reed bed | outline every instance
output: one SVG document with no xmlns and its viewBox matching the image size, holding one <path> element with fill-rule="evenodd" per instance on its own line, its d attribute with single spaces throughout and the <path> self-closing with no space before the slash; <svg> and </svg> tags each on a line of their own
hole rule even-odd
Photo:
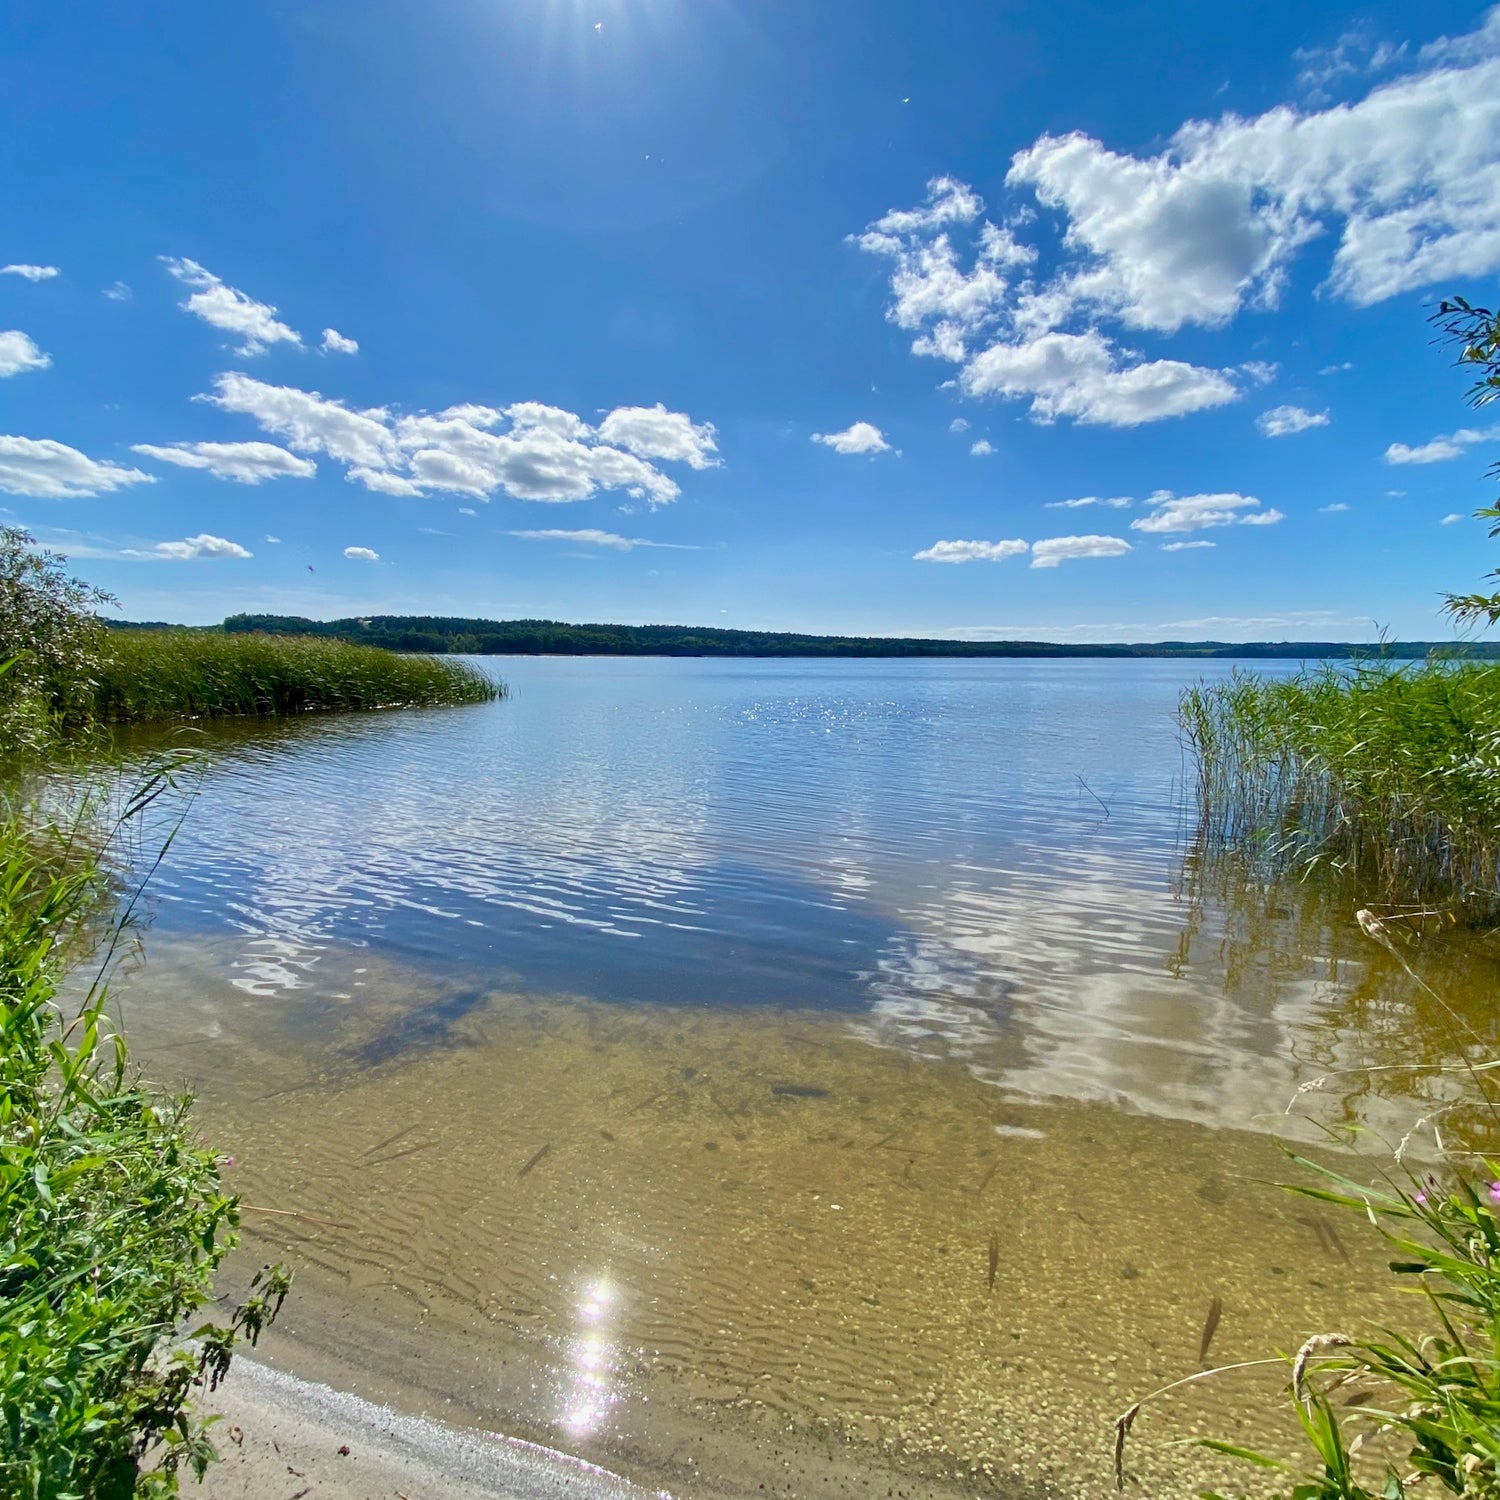
<svg viewBox="0 0 1500 1500">
<path fill-rule="evenodd" d="M 92 712 L 98 720 L 117 722 L 160 719 L 293 714 L 326 710 L 356 710 L 485 702 L 505 696 L 505 689 L 473 665 L 450 658 L 399 654 L 385 649 L 324 638 L 215 633 L 190 630 L 143 630 L 110 633 L 96 668 Z"/>
<path fill-rule="evenodd" d="M 1413 667 L 1376 663 L 1321 667 L 1281 678 L 1238 672 L 1224 682 L 1198 685 L 1182 694 L 1179 719 L 1197 765 L 1199 802 L 1205 845 L 1250 850 L 1276 866 L 1327 862 L 1352 871 L 1389 901 L 1419 901 L 1437 897 L 1500 906 L 1500 665 L 1433 661 Z"/>
</svg>

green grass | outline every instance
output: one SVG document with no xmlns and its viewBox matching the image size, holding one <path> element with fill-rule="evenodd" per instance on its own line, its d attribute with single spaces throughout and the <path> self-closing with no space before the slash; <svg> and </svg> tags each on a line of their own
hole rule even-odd
<svg viewBox="0 0 1500 1500">
<path fill-rule="evenodd" d="M 469 663 L 427 656 L 401 655 L 384 649 L 328 639 L 172 630 L 110 632 L 94 674 L 93 717 L 108 722 L 228 716 L 291 714 L 322 710 L 356 710 L 485 702 L 505 695 L 505 689 Z"/>
<path fill-rule="evenodd" d="M 1500 902 L 1500 665 L 1432 662 L 1411 668 L 1377 664 L 1320 668 L 1281 678 L 1242 673 L 1186 691 L 1180 703 L 1180 722 L 1197 763 L 1200 808 L 1206 844 L 1253 849 L 1282 864 L 1328 861 L 1356 873 L 1370 897 L 1407 901 L 1450 897 L 1491 907 Z"/>
<path fill-rule="evenodd" d="M 253 1339 L 279 1306 L 286 1278 L 273 1271 L 226 1322 L 196 1328 L 197 1346 L 181 1347 L 183 1324 L 209 1300 L 213 1274 L 234 1241 L 239 1205 L 220 1185 L 218 1158 L 197 1141 L 188 1124 L 189 1100 L 161 1094 L 138 1081 L 107 1015 L 107 989 L 96 981 L 76 1005 L 65 1005 L 59 989 L 70 969 L 107 963 L 119 925 L 119 884 L 111 872 L 113 839 L 168 783 L 160 772 L 134 795 L 113 835 L 88 806 L 65 831 L 7 811 L 0 814 L 0 1495 L 29 1500 L 108 1500 L 176 1494 L 180 1470 L 200 1473 L 214 1455 L 207 1424 L 195 1411 L 196 1395 L 222 1375 L 237 1337 Z"/>
</svg>

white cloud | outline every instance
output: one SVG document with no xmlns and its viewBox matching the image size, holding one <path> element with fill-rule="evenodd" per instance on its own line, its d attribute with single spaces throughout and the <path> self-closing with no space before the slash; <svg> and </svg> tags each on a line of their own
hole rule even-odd
<svg viewBox="0 0 1500 1500">
<path fill-rule="evenodd" d="M 1040 540 L 1032 545 L 1033 559 L 1030 566 L 1034 569 L 1056 568 L 1062 561 L 1089 558 L 1109 558 L 1121 556 L 1133 550 L 1132 545 L 1122 538 L 1104 535 L 1084 535 L 1060 537 Z"/>
<path fill-rule="evenodd" d="M 280 537 L 268 534 L 264 537 L 264 541 L 268 544 L 280 544 L 282 540 Z"/>
<path fill-rule="evenodd" d="M 1340 502 L 1336 502 L 1319 508 L 1319 513 L 1336 513 L 1347 512 L 1350 508 L 1347 503 Z"/>
<path fill-rule="evenodd" d="M 914 560 L 951 564 L 960 564 L 972 561 L 999 561 L 1028 552 L 1028 544 L 1022 540 L 1006 540 L 993 542 L 973 540 L 949 540 L 936 542 L 930 547 L 914 554 Z"/>
<path fill-rule="evenodd" d="M 981 439 L 971 444 L 970 451 L 971 456 L 988 456 L 994 453 L 993 445 L 987 439 Z"/>
<path fill-rule="evenodd" d="M 331 327 L 323 329 L 320 350 L 325 353 L 339 353 L 353 355 L 359 352 L 359 344 L 354 338 L 346 337 Z"/>
<path fill-rule="evenodd" d="M 1254 384 L 1264 386 L 1274 381 L 1280 368 L 1278 363 L 1257 360 L 1245 361 L 1237 368 L 1249 377 Z"/>
<path fill-rule="evenodd" d="M 103 289 L 102 294 L 106 299 L 117 302 L 125 302 L 131 300 L 133 294 L 131 288 L 122 281 L 117 280 L 110 287 Z"/>
<path fill-rule="evenodd" d="M 1148 533 L 1177 533 L 1237 524 L 1270 525 L 1284 519 L 1282 513 L 1274 509 L 1259 510 L 1260 500 L 1233 492 L 1176 496 L 1171 491 L 1161 490 L 1153 494 L 1146 503 L 1152 508 L 1149 514 L 1131 522 L 1131 528 Z"/>
<path fill-rule="evenodd" d="M 238 352 L 243 356 L 256 356 L 275 343 L 301 344 L 301 335 L 276 318 L 277 307 L 257 301 L 231 286 L 193 260 L 162 256 L 162 262 L 172 277 L 195 290 L 181 307 L 214 327 L 233 335 L 242 341 Z"/>
<path fill-rule="evenodd" d="M 51 364 L 51 357 L 42 352 L 29 336 L 18 330 L 0 331 L 0 378 L 6 378 L 26 371 L 49 368 Z"/>
<path fill-rule="evenodd" d="M 1331 364 L 1320 368 L 1318 372 L 1320 376 L 1328 376 L 1347 372 L 1355 368 L 1353 361 L 1344 362 Z"/>
<path fill-rule="evenodd" d="M 1445 525 L 1457 524 L 1467 518 L 1461 513 L 1449 513 L 1443 517 L 1440 524 Z"/>
<path fill-rule="evenodd" d="M 961 434 L 969 430 L 970 424 L 967 420 L 962 417 L 955 417 L 949 424 L 949 432 L 956 434 Z"/>
<path fill-rule="evenodd" d="M 865 421 L 857 421 L 845 430 L 829 434 L 814 433 L 811 440 L 846 455 L 875 454 L 893 451 L 889 443 L 879 428 Z"/>
<path fill-rule="evenodd" d="M 676 550 L 699 550 L 695 547 L 628 537 L 597 529 L 544 529 L 511 531 L 510 535 L 521 539 L 542 541 L 553 540 L 626 552 L 642 547 Z"/>
<path fill-rule="evenodd" d="M 1314 413 L 1295 405 L 1282 405 L 1263 412 L 1257 419 L 1256 425 L 1263 435 L 1273 438 L 1294 434 L 1314 428 L 1328 425 L 1330 421 L 1329 413 Z"/>
<path fill-rule="evenodd" d="M 1440 435 L 1415 448 L 1402 443 L 1390 443 L 1384 455 L 1384 462 L 1393 465 L 1423 465 L 1455 459 L 1461 456 L 1466 448 L 1500 437 L 1500 426 L 1487 429 L 1461 429 L 1449 435 Z"/>
<path fill-rule="evenodd" d="M 1164 552 L 1176 552 L 1186 550 L 1209 549 L 1216 547 L 1217 543 L 1204 539 L 1188 541 L 1180 541 L 1160 544 L 1160 550 Z"/>
<path fill-rule="evenodd" d="M 915 334 L 913 351 L 957 364 L 961 391 L 1032 401 L 1033 416 L 1132 426 L 1233 401 L 1238 378 L 1263 381 L 1267 369 L 1255 361 L 1233 373 L 1127 351 L 1103 325 L 1170 335 L 1186 326 L 1223 327 L 1243 310 L 1277 306 L 1295 263 L 1318 247 L 1326 291 L 1359 307 L 1437 283 L 1489 274 L 1500 267 L 1500 27 L 1493 12 L 1479 31 L 1425 50 L 1415 70 L 1370 89 L 1352 103 L 1311 111 L 1284 104 L 1257 116 L 1187 121 L 1156 154 L 1132 156 L 1080 133 L 1043 136 L 1013 157 L 1005 182 L 1010 194 L 1051 213 L 1007 216 L 1034 245 L 990 221 L 973 189 L 951 177 L 933 180 L 923 205 L 876 219 L 854 242 L 890 262 L 890 322 Z M 1061 220 L 1055 264 L 1037 269 L 1048 226 Z M 1384 66 L 1403 61 L 1396 48 L 1374 52 Z"/>
<path fill-rule="evenodd" d="M 61 274 L 56 266 L 19 263 L 13 263 L 0 268 L 0 274 L 18 276 L 34 283 L 54 278 Z"/>
<path fill-rule="evenodd" d="M 1116 509 L 1128 508 L 1132 503 L 1131 497 L 1113 497 L 1105 498 L 1089 496 L 1046 503 L 1045 508 L 1076 509 L 1097 506 Z"/>
<path fill-rule="evenodd" d="M 584 501 L 599 490 L 619 489 L 654 506 L 674 501 L 681 492 L 674 480 L 633 451 L 601 440 L 605 426 L 635 448 L 704 468 L 713 462 L 713 428 L 662 408 L 623 408 L 611 413 L 597 432 L 573 413 L 535 402 L 517 403 L 503 410 L 473 404 L 457 405 L 436 413 L 398 416 L 385 408 L 354 410 L 319 393 L 271 385 L 233 371 L 216 377 L 215 394 L 201 398 L 224 409 L 252 416 L 264 430 L 281 437 L 298 453 L 324 453 L 347 465 L 346 479 L 383 494 L 417 497 L 433 489 L 487 500 L 498 489 L 517 499 L 551 502 Z M 493 431 L 508 421 L 509 431 Z"/>
<path fill-rule="evenodd" d="M 158 559 L 186 561 L 205 559 L 249 559 L 253 554 L 238 544 L 223 538 L 204 533 L 184 540 L 158 543 L 148 551 L 127 549 L 120 555 L 135 559 Z"/>
<path fill-rule="evenodd" d="M 144 456 L 183 467 L 207 471 L 217 478 L 252 484 L 279 477 L 309 478 L 316 474 L 316 464 L 273 444 L 252 441 L 233 443 L 198 442 L 161 446 L 146 444 L 133 445 L 132 451 Z"/>
<path fill-rule="evenodd" d="M 694 424 L 685 414 L 668 411 L 662 402 L 652 407 L 620 407 L 610 412 L 598 426 L 598 436 L 604 443 L 623 448 L 639 458 L 684 463 L 694 469 L 703 469 L 717 465 L 716 431 L 712 424 Z"/>
<path fill-rule="evenodd" d="M 76 449 L 52 440 L 38 440 L 15 436 L 0 436 L 0 492 L 40 498 L 82 498 L 113 491 L 132 484 L 155 482 L 153 477 L 139 470 L 91 459 Z"/>
<path fill-rule="evenodd" d="M 379 554 L 374 550 L 360 546 L 349 546 L 343 549 L 343 555 L 346 559 L 372 562 L 379 561 Z"/>
<path fill-rule="evenodd" d="M 1082 423 L 1127 427 L 1212 408 L 1237 399 L 1238 392 L 1228 374 L 1175 360 L 1163 359 L 1121 366 L 1119 351 L 1096 329 L 1083 333 L 1045 332 L 1016 343 L 998 342 L 968 359 L 959 376 L 959 387 L 969 395 L 1030 399 L 1033 418 L 1044 423 L 1065 415 Z"/>
</svg>

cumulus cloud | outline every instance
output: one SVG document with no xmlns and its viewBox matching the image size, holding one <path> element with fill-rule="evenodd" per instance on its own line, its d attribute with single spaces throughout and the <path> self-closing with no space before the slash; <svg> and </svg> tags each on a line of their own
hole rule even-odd
<svg viewBox="0 0 1500 1500">
<path fill-rule="evenodd" d="M 1118 509 L 1128 508 L 1133 503 L 1131 497 L 1113 497 L 1105 498 L 1089 496 L 1046 503 L 1045 508 L 1076 509 L 1097 506 Z"/>
<path fill-rule="evenodd" d="M 890 444 L 879 428 L 865 421 L 857 421 L 843 431 L 826 434 L 818 433 L 812 434 L 811 440 L 846 455 L 875 454 L 893 451 Z"/>
<path fill-rule="evenodd" d="M 1033 543 L 1031 569 L 1056 568 L 1062 561 L 1089 558 L 1109 558 L 1121 556 L 1133 550 L 1131 544 L 1123 538 L 1104 535 L 1082 535 L 1044 539 Z"/>
<path fill-rule="evenodd" d="M 558 541 L 625 552 L 640 548 L 654 548 L 676 550 L 699 550 L 695 547 L 629 537 L 597 529 L 550 529 L 516 530 L 508 533 L 515 538 L 542 541 Z"/>
<path fill-rule="evenodd" d="M 367 547 L 357 546 L 349 546 L 343 549 L 343 555 L 346 559 L 362 561 L 375 562 L 379 560 L 379 553 Z"/>
<path fill-rule="evenodd" d="M 331 327 L 323 329 L 320 348 L 323 353 L 358 354 L 359 344 L 354 338 L 346 337 Z"/>
<path fill-rule="evenodd" d="M 29 336 L 18 330 L 0 331 L 0 378 L 5 378 L 31 370 L 48 368 L 51 364 L 51 357 L 42 352 Z"/>
<path fill-rule="evenodd" d="M 993 445 L 987 439 L 980 439 L 972 444 L 969 451 L 972 456 L 988 456 L 994 453 Z"/>
<path fill-rule="evenodd" d="M 1449 513 L 1443 517 L 1440 524 L 1445 525 L 1451 525 L 1462 521 L 1467 518 L 1461 513 Z"/>
<path fill-rule="evenodd" d="M 1493 427 L 1486 429 L 1461 429 L 1449 435 L 1440 435 L 1415 448 L 1399 442 L 1390 444 L 1384 454 L 1384 461 L 1391 465 L 1422 465 L 1451 460 L 1461 457 L 1466 448 L 1500 437 L 1500 428 Z"/>
<path fill-rule="evenodd" d="M 697 470 L 717 465 L 716 431 L 712 424 L 694 424 L 685 414 L 668 411 L 662 402 L 652 407 L 621 407 L 610 411 L 598 426 L 598 436 L 604 443 L 622 448 L 642 459 L 684 463 Z"/>
<path fill-rule="evenodd" d="M 132 451 L 144 456 L 183 467 L 203 470 L 218 478 L 256 485 L 264 480 L 279 477 L 309 478 L 316 474 L 316 464 L 273 444 L 252 441 L 234 443 L 186 442 L 165 446 L 146 444 L 133 445 Z"/>
<path fill-rule="evenodd" d="M 1262 511 L 1257 498 L 1232 492 L 1178 496 L 1167 490 L 1154 492 L 1147 502 L 1150 509 L 1148 514 L 1131 522 L 1131 528 L 1147 533 L 1178 533 L 1231 525 L 1270 525 L 1285 519 L 1282 513 L 1272 507 Z"/>
<path fill-rule="evenodd" d="M 136 469 L 91 459 L 76 449 L 52 440 L 38 440 L 15 436 L 0 436 L 0 492 L 39 498 L 83 498 L 113 491 L 133 484 L 155 482 L 154 477 Z"/>
<path fill-rule="evenodd" d="M 1279 371 L 1279 363 L 1259 360 L 1252 360 L 1241 363 L 1238 367 L 1254 384 L 1264 386 L 1273 382 Z"/>
<path fill-rule="evenodd" d="M 1295 405 L 1282 405 L 1263 412 L 1257 419 L 1256 425 L 1263 435 L 1274 438 L 1297 433 L 1329 424 L 1330 418 L 1328 412 L 1314 413 Z"/>
<path fill-rule="evenodd" d="M 56 266 L 19 263 L 12 263 L 0 268 L 0 274 L 18 276 L 34 283 L 54 278 L 61 274 Z"/>
<path fill-rule="evenodd" d="M 1181 541 L 1160 544 L 1160 550 L 1164 552 L 1176 552 L 1186 550 L 1209 549 L 1216 547 L 1217 543 L 1204 539 Z"/>
<path fill-rule="evenodd" d="M 973 540 L 946 540 L 936 542 L 932 546 L 914 554 L 914 560 L 951 564 L 959 564 L 975 561 L 1000 561 L 1029 551 L 1028 543 L 1022 540 L 983 541 Z"/>
<path fill-rule="evenodd" d="M 583 501 L 600 490 L 621 490 L 653 506 L 669 503 L 680 495 L 679 485 L 639 453 L 703 468 L 714 462 L 714 428 L 661 408 L 619 408 L 596 430 L 572 413 L 537 402 L 522 402 L 503 409 L 465 403 L 436 413 L 399 415 L 384 407 L 357 410 L 317 392 L 267 384 L 234 371 L 216 377 L 214 393 L 200 398 L 229 411 L 245 414 L 300 453 L 323 453 L 347 465 L 346 479 L 379 493 L 412 497 L 436 490 L 488 500 L 497 490 L 519 499 L 547 502 Z M 612 444 L 603 434 L 609 430 L 636 450 Z"/>
<path fill-rule="evenodd" d="M 227 539 L 205 533 L 180 541 L 160 542 L 147 551 L 127 549 L 121 555 L 138 559 L 157 559 L 187 561 L 203 559 L 249 559 L 253 555 L 241 545 Z"/>
<path fill-rule="evenodd" d="M 960 434 L 969 430 L 970 424 L 967 420 L 962 417 L 955 417 L 949 424 L 949 432 L 956 434 Z"/>
<path fill-rule="evenodd" d="M 117 280 L 110 287 L 103 289 L 102 294 L 106 299 L 117 302 L 125 302 L 131 300 L 133 294 L 131 288 L 122 281 Z"/>
<path fill-rule="evenodd" d="M 259 355 L 273 344 L 284 342 L 301 345 L 300 334 L 276 318 L 276 306 L 259 302 L 230 285 L 192 259 L 162 256 L 162 263 L 173 277 L 193 290 L 182 308 L 207 323 L 240 339 L 239 353 L 243 356 Z"/>
<path fill-rule="evenodd" d="M 1132 155 L 1081 133 L 1044 135 L 1012 158 L 1005 185 L 1023 210 L 1041 206 L 1048 214 L 1006 212 L 1007 228 L 994 223 L 973 188 L 951 177 L 934 179 L 921 206 L 884 214 L 853 239 L 890 264 L 889 321 L 914 334 L 913 352 L 955 363 L 961 391 L 1030 401 L 1034 417 L 1132 425 L 1219 406 L 1236 398 L 1238 379 L 1263 380 L 1265 367 L 1216 370 L 1128 351 L 1107 328 L 1170 335 L 1189 325 L 1220 328 L 1244 310 L 1277 306 L 1295 264 L 1316 252 L 1326 292 L 1360 307 L 1436 283 L 1493 273 L 1500 265 L 1500 30 L 1493 12 L 1480 30 L 1425 51 L 1415 65 L 1348 104 L 1309 110 L 1283 104 L 1260 115 L 1185 122 L 1156 154 Z M 1059 220 L 1062 233 L 1054 258 L 1045 235 Z"/>
</svg>

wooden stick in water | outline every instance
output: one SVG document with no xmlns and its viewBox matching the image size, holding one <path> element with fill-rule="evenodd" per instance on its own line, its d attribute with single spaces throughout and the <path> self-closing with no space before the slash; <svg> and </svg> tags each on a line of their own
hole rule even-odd
<svg viewBox="0 0 1500 1500">
<path fill-rule="evenodd" d="M 343 1229 L 353 1227 L 346 1224 L 300 1211 L 282 1209 L 246 1204 L 239 1204 L 241 1210 L 280 1216 L 292 1217 L 321 1225 Z"/>
</svg>

